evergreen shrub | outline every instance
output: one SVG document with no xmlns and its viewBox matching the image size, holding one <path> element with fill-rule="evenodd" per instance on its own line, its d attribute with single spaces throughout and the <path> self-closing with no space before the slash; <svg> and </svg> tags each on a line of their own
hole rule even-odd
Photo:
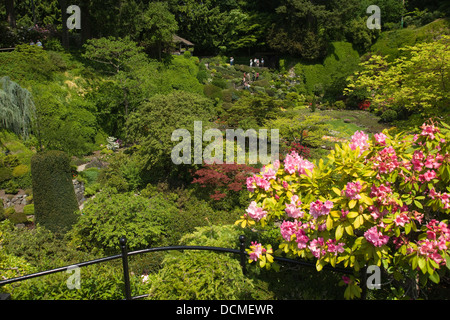
<svg viewBox="0 0 450 320">
<path fill-rule="evenodd" d="M 36 223 L 44 226 L 54 232 L 58 232 L 65 233 L 77 221 L 78 215 L 78 205 L 72 181 L 70 160 L 66 153 L 59 151 L 48 151 L 35 154 L 32 158 L 31 164 L 33 195 L 35 210 L 35 217 Z"/>
</svg>

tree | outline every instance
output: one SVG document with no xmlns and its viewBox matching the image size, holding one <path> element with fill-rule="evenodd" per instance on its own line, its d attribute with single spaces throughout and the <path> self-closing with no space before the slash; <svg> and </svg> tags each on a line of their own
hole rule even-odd
<svg viewBox="0 0 450 320">
<path fill-rule="evenodd" d="M 293 55 L 299 55 L 303 58 L 309 60 L 315 60 L 326 56 L 326 46 L 325 37 L 327 30 L 331 26 L 327 23 L 331 14 L 324 5 L 317 5 L 308 0 L 287 0 L 280 3 L 276 10 L 276 18 L 268 35 L 268 43 L 271 48 L 283 53 L 287 53 Z"/>
<path fill-rule="evenodd" d="M 9 24 L 12 28 L 15 28 L 16 26 L 16 18 L 15 11 L 14 0 L 5 0 L 6 8 L 7 19 Z"/>
<path fill-rule="evenodd" d="M 31 94 L 28 90 L 21 87 L 15 82 L 11 81 L 9 77 L 2 77 L 0 80 L 0 128 L 4 128 L 12 131 L 18 135 L 20 135 L 24 138 L 26 138 L 33 123 L 35 116 L 35 106 Z"/>
<path fill-rule="evenodd" d="M 403 107 L 409 114 L 416 113 L 422 113 L 428 115 L 448 114 L 450 103 L 450 36 L 443 35 L 438 41 L 420 43 L 414 46 L 408 46 L 400 50 L 404 52 L 401 57 L 390 63 L 385 57 L 374 55 L 368 60 L 362 63 L 362 70 L 349 77 L 349 83 L 345 91 L 347 95 L 359 90 L 364 90 L 367 95 L 367 99 L 371 101 L 371 107 L 374 111 L 382 113 L 390 109 L 396 110 Z"/>
<path fill-rule="evenodd" d="M 297 117 L 287 118 L 278 118 L 267 122 L 267 126 L 271 128 L 276 128 L 280 130 L 280 135 L 289 145 L 293 142 L 299 143 L 300 145 L 314 147 L 318 147 L 322 142 L 322 137 L 329 132 L 330 125 L 326 123 L 331 118 L 315 114 L 302 114 Z"/>
<path fill-rule="evenodd" d="M 84 45 L 85 49 L 84 57 L 101 64 L 105 67 L 102 70 L 106 73 L 112 75 L 114 80 L 118 82 L 123 92 L 123 102 L 125 113 L 125 117 L 127 117 L 129 112 L 129 92 L 131 88 L 137 85 L 137 83 L 131 75 L 131 70 L 139 67 L 149 61 L 143 52 L 143 48 L 139 46 L 127 36 L 121 40 L 114 37 L 95 39 L 91 39 Z"/>
<path fill-rule="evenodd" d="M 172 161 L 171 156 L 172 148 L 178 143 L 171 140 L 173 131 L 177 129 L 186 129 L 191 132 L 191 137 L 193 137 L 194 121 L 202 121 L 204 130 L 209 124 L 210 120 L 214 117 L 215 111 L 212 102 L 208 99 L 198 94 L 191 93 L 180 91 L 174 91 L 165 95 L 156 95 L 143 104 L 135 111 L 130 116 L 127 122 L 127 139 L 140 145 L 139 151 L 137 152 L 143 172 L 147 174 L 148 180 L 157 180 L 165 178 L 172 182 L 182 183 L 188 180 L 190 177 L 187 166 L 182 164 L 176 166 Z"/>
<path fill-rule="evenodd" d="M 166 2 L 150 2 L 147 9 L 143 15 L 143 25 L 141 33 L 144 45 L 149 47 L 156 46 L 159 60 L 161 60 L 163 48 L 171 46 L 174 33 L 179 29 L 174 15 L 169 10 Z"/>
<path fill-rule="evenodd" d="M 70 163 L 70 159 L 63 151 L 51 151 L 39 152 L 32 157 L 31 166 L 33 193 L 33 197 L 35 208 L 36 223 L 41 225 L 56 233 L 66 233 L 78 219 L 78 204 L 73 185 Z"/>
</svg>

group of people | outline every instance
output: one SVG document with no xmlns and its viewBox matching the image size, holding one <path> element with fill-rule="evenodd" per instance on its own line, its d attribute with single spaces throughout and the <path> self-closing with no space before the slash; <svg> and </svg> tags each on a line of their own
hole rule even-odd
<svg viewBox="0 0 450 320">
<path fill-rule="evenodd" d="M 259 67 L 264 67 L 264 58 L 261 59 L 261 62 L 259 59 L 255 58 L 254 60 L 250 59 L 250 67 L 254 67 L 252 66 Z"/>
<path fill-rule="evenodd" d="M 255 59 L 250 59 L 250 67 L 264 67 L 264 58 L 261 58 L 261 60 L 254 58 Z M 230 57 L 230 65 L 234 65 L 234 58 L 232 57 Z"/>
<path fill-rule="evenodd" d="M 42 44 L 40 40 L 37 40 L 37 42 L 35 44 L 33 40 L 32 42 L 31 40 L 30 45 L 36 45 L 40 47 L 42 47 Z"/>
<path fill-rule="evenodd" d="M 256 72 L 256 74 L 253 70 L 252 73 L 245 73 L 244 71 L 243 79 L 243 83 L 244 89 L 250 90 L 250 82 L 255 81 L 257 81 L 259 78 L 259 72 Z"/>
</svg>

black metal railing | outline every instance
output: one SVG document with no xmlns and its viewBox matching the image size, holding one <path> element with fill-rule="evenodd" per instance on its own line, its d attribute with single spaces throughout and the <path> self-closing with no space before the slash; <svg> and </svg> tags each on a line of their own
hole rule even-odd
<svg viewBox="0 0 450 320">
<path fill-rule="evenodd" d="M 239 238 L 239 249 L 235 249 L 219 247 L 205 246 L 178 246 L 158 247 L 150 248 L 128 252 L 126 236 L 119 239 L 119 243 L 121 250 L 121 254 L 106 257 L 79 263 L 67 266 L 39 272 L 0 281 L 0 288 L 5 285 L 30 279 L 69 270 L 75 266 L 80 268 L 91 265 L 118 259 L 122 259 L 122 264 L 124 280 L 124 290 L 125 300 L 132 300 L 146 297 L 148 295 L 132 296 L 131 291 L 131 287 L 129 274 L 128 259 L 129 256 L 153 252 L 162 251 L 179 250 L 177 251 L 190 250 L 203 250 L 237 254 L 240 255 L 240 263 L 243 273 L 246 274 L 246 259 L 249 254 L 245 251 L 246 245 L 245 240 L 246 242 L 245 236 L 241 235 Z M 314 263 L 306 261 L 290 259 L 288 258 L 274 256 L 274 260 L 282 262 L 295 264 L 310 267 L 317 267 Z M 324 266 L 323 269 L 334 271 L 345 274 L 354 274 L 353 270 L 339 267 Z M 362 296 L 364 299 L 366 290 L 365 281 L 361 281 L 363 292 Z M 11 298 L 8 294 L 1 296 L 5 299 Z M 360 275 L 365 276 L 364 270 Z"/>
</svg>

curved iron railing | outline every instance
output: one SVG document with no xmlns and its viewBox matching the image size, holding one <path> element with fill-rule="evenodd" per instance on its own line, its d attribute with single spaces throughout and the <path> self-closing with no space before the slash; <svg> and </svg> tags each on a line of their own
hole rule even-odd
<svg viewBox="0 0 450 320">
<path fill-rule="evenodd" d="M 125 287 L 124 291 L 125 299 L 130 300 L 138 299 L 146 297 L 148 295 L 134 296 L 131 295 L 131 289 L 128 264 L 128 256 L 160 251 L 167 251 L 176 250 L 180 251 L 187 250 L 203 250 L 237 254 L 240 255 L 240 262 L 244 275 L 246 272 L 246 258 L 248 254 L 245 250 L 246 246 L 245 241 L 246 241 L 245 236 L 241 235 L 239 239 L 240 244 L 239 249 L 235 249 L 219 247 L 205 246 L 179 246 L 157 247 L 150 248 L 128 252 L 126 236 L 121 237 L 119 241 L 121 250 L 121 254 L 114 255 L 79 263 L 44 271 L 0 281 L 0 287 L 9 284 L 51 274 L 69 270 L 74 267 L 84 267 L 90 265 L 122 258 L 122 266 L 123 270 Z M 274 256 L 274 260 L 289 263 L 310 267 L 315 267 L 316 265 L 311 262 Z M 337 267 L 325 266 L 322 268 L 346 274 L 353 274 L 353 270 Z M 365 282 L 363 284 L 363 298 L 365 295 Z M 363 277 L 366 273 L 362 273 Z M 7 295 L 6 299 L 10 297 Z"/>
</svg>

